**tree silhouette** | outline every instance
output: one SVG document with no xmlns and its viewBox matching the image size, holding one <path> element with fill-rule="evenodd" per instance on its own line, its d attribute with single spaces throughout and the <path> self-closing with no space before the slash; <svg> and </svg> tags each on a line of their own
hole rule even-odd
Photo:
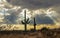
<svg viewBox="0 0 60 38">
<path fill-rule="evenodd" d="M 31 23 L 30 22 L 28 17 L 28 19 L 26 19 L 26 9 L 24 12 L 24 20 L 20 22 L 23 22 L 21 23 L 25 25 L 25 32 L 27 29 L 27 24 Z"/>
<path fill-rule="evenodd" d="M 34 19 L 34 29 L 36 32 L 36 25 L 35 16 Z"/>
</svg>

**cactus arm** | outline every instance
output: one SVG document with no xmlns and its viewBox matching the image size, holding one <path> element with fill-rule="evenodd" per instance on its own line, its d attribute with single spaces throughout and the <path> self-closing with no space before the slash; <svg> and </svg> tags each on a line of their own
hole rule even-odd
<svg viewBox="0 0 60 38">
<path fill-rule="evenodd" d="M 22 21 L 21 20 L 22 24 L 26 24 Z"/>
</svg>

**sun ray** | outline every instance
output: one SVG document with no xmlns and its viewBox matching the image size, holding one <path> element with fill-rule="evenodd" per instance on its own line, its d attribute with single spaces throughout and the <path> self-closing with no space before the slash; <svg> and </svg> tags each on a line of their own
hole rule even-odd
<svg viewBox="0 0 60 38">
<path fill-rule="evenodd" d="M 50 8 L 45 12 L 47 15 L 48 16 L 54 21 L 55 24 L 58 22 L 53 18 L 52 13 L 57 13 L 55 12 L 57 11 L 53 11 L 52 8 Z M 53 15 L 54 15 L 55 14 L 53 14 Z"/>
</svg>

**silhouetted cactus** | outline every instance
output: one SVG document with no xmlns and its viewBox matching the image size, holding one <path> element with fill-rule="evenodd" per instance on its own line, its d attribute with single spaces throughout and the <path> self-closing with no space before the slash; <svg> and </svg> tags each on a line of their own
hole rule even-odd
<svg viewBox="0 0 60 38">
<path fill-rule="evenodd" d="M 36 30 L 36 25 L 35 16 L 34 19 L 34 30 Z"/>
<path fill-rule="evenodd" d="M 30 22 L 28 17 L 28 19 L 26 19 L 26 9 L 24 12 L 24 20 L 20 22 L 23 22 L 21 23 L 25 25 L 25 32 L 27 29 L 27 24 L 31 23 Z"/>
</svg>

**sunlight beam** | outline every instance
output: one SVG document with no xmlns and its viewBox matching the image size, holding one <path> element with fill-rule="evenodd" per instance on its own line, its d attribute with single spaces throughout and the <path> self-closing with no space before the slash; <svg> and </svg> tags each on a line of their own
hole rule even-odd
<svg viewBox="0 0 60 38">
<path fill-rule="evenodd" d="M 51 9 L 53 8 L 50 8 L 45 12 L 47 15 L 48 16 L 55 22 L 56 25 L 57 22 L 52 16 L 51 14 L 56 12 Z"/>
</svg>

